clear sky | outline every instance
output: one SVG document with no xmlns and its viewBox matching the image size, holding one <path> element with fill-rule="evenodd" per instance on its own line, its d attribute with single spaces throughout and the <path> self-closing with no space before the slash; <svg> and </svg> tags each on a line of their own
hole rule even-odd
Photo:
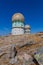
<svg viewBox="0 0 43 65">
<path fill-rule="evenodd" d="M 42 32 L 43 30 L 43 0 L 0 0 L 0 35 L 5 35 L 10 33 L 12 28 L 12 20 L 11 19 L 13 14 L 16 13 L 20 12 L 21 13 L 25 16 L 25 22 L 24 20 L 25 24 L 30 24 L 31 28 L 31 33 Z"/>
</svg>

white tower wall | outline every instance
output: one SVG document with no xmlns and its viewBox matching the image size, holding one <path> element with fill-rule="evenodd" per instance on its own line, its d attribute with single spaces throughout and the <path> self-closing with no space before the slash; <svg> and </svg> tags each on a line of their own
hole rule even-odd
<svg viewBox="0 0 43 65">
<path fill-rule="evenodd" d="M 24 34 L 24 28 L 13 28 L 12 31 L 12 35 L 19 35 Z"/>
<path fill-rule="evenodd" d="M 25 30 L 25 34 L 30 34 L 30 30 L 28 29 L 29 30 Z"/>
</svg>

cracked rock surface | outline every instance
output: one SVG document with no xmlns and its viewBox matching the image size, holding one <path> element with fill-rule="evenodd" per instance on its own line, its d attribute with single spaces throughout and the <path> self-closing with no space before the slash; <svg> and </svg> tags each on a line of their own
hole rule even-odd
<svg viewBox="0 0 43 65">
<path fill-rule="evenodd" d="M 38 65 L 38 63 L 33 61 L 33 60 L 37 61 L 35 57 L 34 59 L 34 57 L 36 54 L 39 48 L 43 47 L 43 39 L 37 36 L 33 35 L 24 35 L 22 36 L 13 36 L 1 37 L 0 40 L 0 65 Z M 39 53 L 41 51 L 40 49 Z"/>
</svg>

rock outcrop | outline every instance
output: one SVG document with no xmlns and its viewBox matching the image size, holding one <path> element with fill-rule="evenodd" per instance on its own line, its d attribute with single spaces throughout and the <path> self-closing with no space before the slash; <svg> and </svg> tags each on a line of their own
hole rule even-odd
<svg viewBox="0 0 43 65">
<path fill-rule="evenodd" d="M 39 65 L 32 60 L 34 60 L 34 56 L 37 52 L 37 49 L 41 47 L 43 47 L 43 39 L 38 36 L 34 35 L 30 34 L 32 35 L 27 35 L 29 34 L 25 35 L 15 36 L 10 35 L 8 36 L 0 37 L 0 65 Z"/>
</svg>

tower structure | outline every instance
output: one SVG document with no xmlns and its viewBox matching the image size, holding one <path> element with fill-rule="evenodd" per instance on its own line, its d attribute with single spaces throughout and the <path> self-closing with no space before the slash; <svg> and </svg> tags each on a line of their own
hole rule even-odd
<svg viewBox="0 0 43 65">
<path fill-rule="evenodd" d="M 13 15 L 12 18 L 12 35 L 19 35 L 24 34 L 24 17 L 21 13 L 17 13 Z"/>
<path fill-rule="evenodd" d="M 24 30 L 25 28 L 25 34 L 30 34 L 30 28 L 31 30 L 30 25 L 25 25 Z"/>
</svg>

